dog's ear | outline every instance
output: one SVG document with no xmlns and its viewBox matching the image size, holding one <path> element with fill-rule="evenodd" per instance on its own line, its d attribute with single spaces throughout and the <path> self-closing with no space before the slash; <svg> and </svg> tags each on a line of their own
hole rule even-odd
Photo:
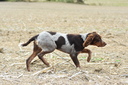
<svg viewBox="0 0 128 85">
<path fill-rule="evenodd" d="M 90 45 L 94 38 L 97 33 L 95 32 L 91 33 L 90 33 L 85 40 L 83 44 L 84 47 L 88 47 L 86 46 Z"/>
</svg>

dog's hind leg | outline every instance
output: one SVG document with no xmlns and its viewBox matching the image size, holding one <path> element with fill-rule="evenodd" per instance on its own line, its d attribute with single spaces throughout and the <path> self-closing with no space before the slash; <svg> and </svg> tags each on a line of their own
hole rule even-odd
<svg viewBox="0 0 128 85">
<path fill-rule="evenodd" d="M 38 53 L 40 53 L 42 49 L 38 47 L 38 46 L 34 40 L 34 46 L 32 55 L 26 60 L 26 62 L 27 70 L 30 71 L 30 64 L 32 60 L 36 57 Z"/>
<path fill-rule="evenodd" d="M 49 52 L 41 51 L 43 52 L 39 53 L 38 57 L 45 65 L 50 66 L 49 64 L 43 56 L 48 53 L 51 53 Z"/>
</svg>

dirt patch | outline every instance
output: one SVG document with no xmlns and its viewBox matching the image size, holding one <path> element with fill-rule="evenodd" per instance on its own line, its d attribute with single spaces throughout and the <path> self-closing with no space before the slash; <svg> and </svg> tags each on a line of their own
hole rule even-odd
<svg viewBox="0 0 128 85">
<path fill-rule="evenodd" d="M 59 84 L 66 85 L 97 85 L 95 84 L 104 85 L 127 85 L 128 83 L 128 42 L 128 14 L 127 7 L 116 7 L 94 6 L 90 6 L 73 4 L 59 3 L 11 3 L 1 2 L 0 5 L 0 45 L 1 43 L 0 50 L 0 70 L 1 68 L 0 75 L 0 83 L 3 85 L 46 85 L 61 85 Z M 87 63 L 86 58 L 87 54 L 79 54 L 79 60 L 81 65 L 81 69 L 76 69 L 68 54 L 63 53 L 56 50 L 54 54 L 52 53 L 45 56 L 45 57 L 50 63 L 52 67 L 48 67 L 43 64 L 38 58 L 35 58 L 31 64 L 31 72 L 27 72 L 25 64 L 27 58 L 31 55 L 32 49 L 32 43 L 28 46 L 24 48 L 20 49 L 18 44 L 22 42 L 26 42 L 29 38 L 41 32 L 46 30 L 55 31 L 66 33 L 85 33 L 95 31 L 102 35 L 104 41 L 106 41 L 107 45 L 106 47 L 102 48 L 92 46 L 86 47 L 92 50 L 92 58 L 90 63 Z M 62 56 L 63 58 L 59 57 Z"/>
</svg>

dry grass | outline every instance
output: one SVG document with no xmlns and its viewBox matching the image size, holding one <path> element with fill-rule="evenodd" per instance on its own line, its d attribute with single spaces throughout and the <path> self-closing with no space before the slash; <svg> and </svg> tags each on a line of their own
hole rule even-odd
<svg viewBox="0 0 128 85">
<path fill-rule="evenodd" d="M 1 2 L 0 5 L 0 44 L 0 73 L 0 83 L 3 85 L 46 85 L 86 85 L 127 85 L 128 83 L 128 42 L 128 16 L 128 11 L 126 11 L 128 7 L 118 7 L 96 6 L 89 6 L 73 4 L 57 3 L 9 3 Z M 46 31 L 46 30 L 63 32 L 64 33 L 83 33 L 95 31 L 101 34 L 104 40 L 108 44 L 105 48 L 101 48 L 90 46 L 88 47 L 92 52 L 93 57 L 90 63 L 86 63 L 86 58 L 87 54 L 83 54 L 79 55 L 79 59 L 81 64 L 81 71 L 76 69 L 67 54 L 55 50 L 55 52 L 66 59 L 64 60 L 54 53 L 49 54 L 44 57 L 51 63 L 52 67 L 48 68 L 37 58 L 35 58 L 31 65 L 31 72 L 26 72 L 25 62 L 28 57 L 31 53 L 32 49 L 32 44 L 22 49 L 22 52 L 18 46 L 19 43 L 27 41 L 30 37 L 42 31 Z"/>
</svg>

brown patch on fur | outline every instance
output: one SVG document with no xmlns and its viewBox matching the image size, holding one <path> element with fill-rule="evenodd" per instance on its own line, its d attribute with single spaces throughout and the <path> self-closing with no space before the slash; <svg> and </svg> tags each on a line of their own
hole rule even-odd
<svg viewBox="0 0 128 85">
<path fill-rule="evenodd" d="M 74 44 L 74 47 L 76 51 L 80 51 L 84 49 L 83 45 L 82 45 L 84 41 L 83 40 L 81 36 L 82 35 L 74 34 L 68 34 L 67 37 L 70 44 L 70 45 Z"/>
<path fill-rule="evenodd" d="M 65 44 L 65 38 L 62 36 L 60 36 L 56 42 L 55 40 L 56 46 L 57 44 L 57 49 L 60 49 L 62 46 L 63 45 Z"/>
</svg>

